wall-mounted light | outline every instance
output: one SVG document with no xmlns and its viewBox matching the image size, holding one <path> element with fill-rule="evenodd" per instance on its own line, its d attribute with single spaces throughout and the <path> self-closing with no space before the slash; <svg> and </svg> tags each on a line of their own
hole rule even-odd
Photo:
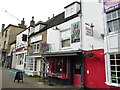
<svg viewBox="0 0 120 90">
<path fill-rule="evenodd" d="M 92 22 L 91 24 L 85 23 L 87 25 L 91 27 L 91 28 L 95 27 Z"/>
<path fill-rule="evenodd" d="M 104 40 L 104 36 L 106 35 L 102 34 L 100 35 Z"/>
</svg>

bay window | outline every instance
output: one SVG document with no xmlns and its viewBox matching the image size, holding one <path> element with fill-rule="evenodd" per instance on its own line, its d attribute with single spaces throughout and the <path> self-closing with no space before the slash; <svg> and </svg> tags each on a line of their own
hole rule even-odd
<svg viewBox="0 0 120 90">
<path fill-rule="evenodd" d="M 120 14 L 120 10 L 116 10 L 112 12 L 106 14 L 107 18 L 107 22 L 108 32 L 109 33 L 113 32 L 118 31 L 120 30 L 120 18 L 119 20 Z"/>
<path fill-rule="evenodd" d="M 113 83 L 120 84 L 120 54 L 111 54 L 110 57 L 110 62 L 111 76 L 111 83 Z"/>
<path fill-rule="evenodd" d="M 109 56 L 109 60 L 108 60 L 110 64 L 107 69 L 107 79 L 109 79 L 108 83 L 109 81 L 109 85 L 110 84 L 113 86 L 120 86 L 120 54 L 110 54 Z M 109 71 L 108 69 L 109 67 Z"/>
</svg>

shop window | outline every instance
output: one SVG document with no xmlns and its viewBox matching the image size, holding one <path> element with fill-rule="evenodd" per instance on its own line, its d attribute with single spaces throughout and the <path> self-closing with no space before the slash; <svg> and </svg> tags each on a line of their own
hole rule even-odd
<svg viewBox="0 0 120 90">
<path fill-rule="evenodd" d="M 17 55 L 18 65 L 23 65 L 24 55 L 25 54 L 19 54 Z"/>
<path fill-rule="evenodd" d="M 64 57 L 62 60 L 62 72 L 63 76 L 66 76 L 67 75 L 66 71 L 67 73 L 67 66 L 66 68 L 67 64 L 67 57 Z"/>
<path fill-rule="evenodd" d="M 120 10 L 116 10 L 112 12 L 111 12 L 106 15 L 107 17 L 107 21 L 108 33 L 114 32 L 120 30 L 120 18 L 119 20 L 120 14 Z"/>
<path fill-rule="evenodd" d="M 56 58 L 53 58 L 49 59 L 49 70 L 51 73 L 55 73 L 57 75 L 63 76 L 67 76 L 67 71 L 66 73 L 67 69 L 67 58 L 66 57 L 62 58 L 64 57 L 60 57 Z"/>
<path fill-rule="evenodd" d="M 56 73 L 56 67 L 55 69 L 56 63 L 55 65 L 56 61 L 55 58 L 53 58 L 49 60 L 49 71 L 55 73 Z"/>
<path fill-rule="evenodd" d="M 120 84 L 120 54 L 111 54 L 110 57 L 110 71 L 111 69 L 110 75 L 111 73 L 110 77 L 111 83 Z"/>
<path fill-rule="evenodd" d="M 56 61 L 56 71 L 58 74 L 62 74 L 62 59 L 61 58 L 57 58 Z"/>
<path fill-rule="evenodd" d="M 33 59 L 31 58 L 29 59 L 27 59 L 27 68 L 26 66 L 27 70 L 33 71 Z"/>
<path fill-rule="evenodd" d="M 39 53 L 39 45 L 41 44 L 37 43 L 34 43 L 33 48 L 33 53 Z"/>
</svg>

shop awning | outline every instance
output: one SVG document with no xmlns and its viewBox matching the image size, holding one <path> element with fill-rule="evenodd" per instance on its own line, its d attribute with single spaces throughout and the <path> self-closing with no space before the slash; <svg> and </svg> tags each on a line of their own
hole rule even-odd
<svg viewBox="0 0 120 90">
<path fill-rule="evenodd" d="M 80 52 L 66 52 L 62 53 L 64 52 L 54 53 L 42 54 L 43 57 L 48 57 L 61 56 L 76 56 L 81 53 L 82 55 L 82 52 L 78 51 Z"/>
<path fill-rule="evenodd" d="M 40 55 L 28 55 L 30 56 L 26 56 L 26 58 L 34 58 L 43 57 Z"/>
</svg>

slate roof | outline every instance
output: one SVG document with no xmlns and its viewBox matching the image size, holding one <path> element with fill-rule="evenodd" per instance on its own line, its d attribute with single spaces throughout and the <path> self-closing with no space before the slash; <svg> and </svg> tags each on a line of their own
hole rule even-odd
<svg viewBox="0 0 120 90">
<path fill-rule="evenodd" d="M 28 37 L 30 37 L 39 33 L 48 29 L 52 27 L 60 24 L 68 21 L 78 16 L 78 14 L 82 13 L 79 11 L 77 13 L 69 17 L 65 18 L 65 12 L 63 12 L 56 16 L 50 19 L 43 24 L 47 25 L 42 29 L 39 31 L 35 33 L 33 33 Z"/>
</svg>

